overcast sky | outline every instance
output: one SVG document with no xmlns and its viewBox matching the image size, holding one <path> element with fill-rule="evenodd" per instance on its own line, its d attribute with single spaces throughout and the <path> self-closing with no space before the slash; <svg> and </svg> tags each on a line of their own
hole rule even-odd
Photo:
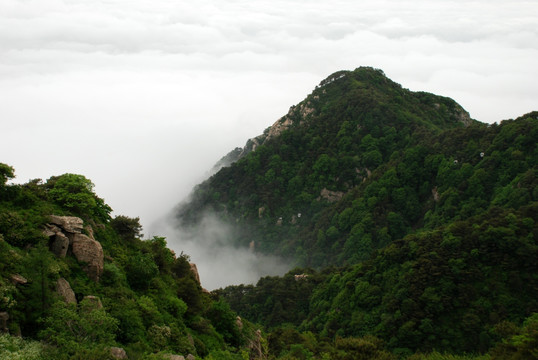
<svg viewBox="0 0 538 360">
<path fill-rule="evenodd" d="M 96 184 L 96 192 L 119 214 L 140 217 L 146 228 L 186 195 L 220 157 L 249 138 L 258 135 L 308 94 L 324 78 L 336 71 L 365 66 L 380 68 L 393 80 L 412 90 L 428 91 L 455 99 L 477 120 L 491 122 L 517 117 L 538 107 L 538 1 L 468 1 L 308 0 L 1 0 L 0 5 L 0 118 L 1 124 L 0 161 L 15 167 L 18 182 L 71 172 L 85 175 Z"/>
</svg>

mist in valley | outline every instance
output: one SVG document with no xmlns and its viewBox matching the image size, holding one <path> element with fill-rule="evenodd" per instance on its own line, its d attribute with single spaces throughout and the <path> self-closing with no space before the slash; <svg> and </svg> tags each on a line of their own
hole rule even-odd
<svg viewBox="0 0 538 360">
<path fill-rule="evenodd" d="M 188 229 L 178 227 L 173 211 L 153 224 L 150 228 L 152 235 L 165 236 L 169 248 L 179 256 L 182 252 L 190 257 L 190 262 L 195 263 L 199 273 L 202 287 L 208 290 L 213 290 L 231 285 L 246 284 L 255 284 L 261 277 L 271 275 L 283 275 L 291 268 L 291 264 L 280 258 L 257 253 L 252 249 L 235 246 L 233 242 L 233 231 L 232 227 L 211 214 L 206 214 L 202 220 L 196 227 Z"/>
</svg>

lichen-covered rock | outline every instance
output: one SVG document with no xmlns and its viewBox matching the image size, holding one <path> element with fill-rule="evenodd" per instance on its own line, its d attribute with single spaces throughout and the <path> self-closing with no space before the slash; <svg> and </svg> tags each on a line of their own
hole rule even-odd
<svg viewBox="0 0 538 360">
<path fill-rule="evenodd" d="M 81 233 L 83 226 L 83 220 L 77 217 L 67 216 L 62 216 L 50 215 L 49 218 L 51 223 L 60 227 L 63 231 L 71 233 Z"/>
<path fill-rule="evenodd" d="M 61 233 L 63 231 L 58 226 L 51 224 L 46 224 L 44 229 L 43 232 L 46 237 L 52 237 L 56 235 L 57 233 Z"/>
<path fill-rule="evenodd" d="M 24 285 L 28 283 L 28 280 L 21 275 L 19 274 L 12 274 L 10 277 L 11 280 L 14 285 Z"/>
<path fill-rule="evenodd" d="M 166 359 L 173 360 L 185 360 L 185 357 L 180 355 L 172 354 L 166 354 L 162 356 L 166 358 Z"/>
<path fill-rule="evenodd" d="M 69 283 L 66 279 L 62 278 L 61 278 L 57 280 L 56 287 L 56 291 L 62 298 L 66 303 L 72 303 L 76 304 L 77 302 L 74 291 L 72 289 Z"/>
<path fill-rule="evenodd" d="M 101 244 L 97 241 L 83 234 L 76 234 L 73 238 L 72 250 L 73 254 L 79 262 L 83 262 L 86 263 L 84 270 L 92 280 L 98 282 L 101 275 L 102 275 L 104 263 L 104 256 Z"/>
<path fill-rule="evenodd" d="M 320 198 L 322 198 L 326 200 L 331 203 L 339 201 L 344 195 L 344 192 L 334 191 L 329 190 L 325 188 L 321 190 L 320 194 Z"/>
<path fill-rule="evenodd" d="M 113 358 L 118 359 L 128 359 L 128 357 L 125 350 L 123 348 L 115 347 L 111 347 L 110 349 L 110 353 Z"/>
</svg>

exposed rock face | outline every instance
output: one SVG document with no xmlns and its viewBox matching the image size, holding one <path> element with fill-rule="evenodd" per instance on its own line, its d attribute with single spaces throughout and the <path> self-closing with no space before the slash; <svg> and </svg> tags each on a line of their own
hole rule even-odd
<svg viewBox="0 0 538 360">
<path fill-rule="evenodd" d="M 9 316 L 7 312 L 0 312 L 0 332 L 5 333 L 6 333 L 9 331 L 7 326 L 7 322 L 9 318 Z"/>
<path fill-rule="evenodd" d="M 12 274 L 10 277 L 13 284 L 16 285 L 24 285 L 28 282 L 26 278 L 19 274 Z"/>
<path fill-rule="evenodd" d="M 290 127 L 293 123 L 293 121 L 287 116 L 285 116 L 275 122 L 270 128 L 266 140 L 279 136 L 282 132 Z"/>
<path fill-rule="evenodd" d="M 69 246 L 70 242 L 69 238 L 60 231 L 55 234 L 51 243 L 50 244 L 50 250 L 58 257 L 63 258 L 66 256 Z"/>
<path fill-rule="evenodd" d="M 186 360 L 195 360 L 195 356 L 191 354 L 188 354 L 186 358 Z"/>
<path fill-rule="evenodd" d="M 261 330 L 257 330 L 253 339 L 250 340 L 248 346 L 251 352 L 251 358 L 261 359 L 265 359 L 262 343 L 262 335 Z"/>
<path fill-rule="evenodd" d="M 457 105 L 454 114 L 459 122 L 463 123 L 466 128 L 472 124 L 472 120 L 469 113 L 461 107 L 462 106 Z"/>
<path fill-rule="evenodd" d="M 79 262 L 84 262 L 87 264 L 84 269 L 90 278 L 95 281 L 98 282 L 101 275 L 102 275 L 104 263 L 104 256 L 102 246 L 98 241 L 94 240 L 83 234 L 76 234 L 73 238 L 72 250 L 73 254 Z"/>
<path fill-rule="evenodd" d="M 63 216 L 50 215 L 50 219 L 51 223 L 57 225 L 67 232 L 72 233 L 81 233 L 83 226 L 83 220 L 77 217 Z"/>
<path fill-rule="evenodd" d="M 437 188 L 438 187 L 434 187 L 432 190 L 432 194 L 435 202 L 438 202 L 439 200 L 439 194 Z"/>
<path fill-rule="evenodd" d="M 72 303 L 76 304 L 77 302 L 75 295 L 75 294 L 70 286 L 69 282 L 63 278 L 59 278 L 56 284 L 56 291 L 63 299 L 66 303 Z"/>
<path fill-rule="evenodd" d="M 123 348 L 115 347 L 111 347 L 110 350 L 111 355 L 116 359 L 128 359 L 128 357 L 124 349 Z"/>
<path fill-rule="evenodd" d="M 185 360 L 185 357 L 180 355 L 170 354 L 166 354 L 163 356 L 167 359 L 172 360 Z"/>
<path fill-rule="evenodd" d="M 325 188 L 321 190 L 320 194 L 320 198 L 322 198 L 332 203 L 332 202 L 336 202 L 340 200 L 343 197 L 344 193 L 342 192 L 335 191 L 331 191 Z"/>
<path fill-rule="evenodd" d="M 94 233 L 92 226 L 88 225 L 83 229 L 85 229 L 88 234 L 88 235 L 91 239 L 95 240 Z"/>
<path fill-rule="evenodd" d="M 261 219 L 262 218 L 265 211 L 265 207 L 260 207 L 258 210 L 258 217 Z"/>
<path fill-rule="evenodd" d="M 192 272 L 193 273 L 196 280 L 199 284 L 201 284 L 200 279 L 199 273 L 198 272 L 197 267 L 195 263 L 190 263 L 190 268 Z"/>
<path fill-rule="evenodd" d="M 61 233 L 62 230 L 58 227 L 55 225 L 50 224 L 46 224 L 43 232 L 46 237 L 52 237 L 56 235 L 54 234 Z"/>
<path fill-rule="evenodd" d="M 79 262 L 86 263 L 84 270 L 92 280 L 98 282 L 103 271 L 104 259 L 102 247 L 100 243 L 95 240 L 91 226 L 86 227 L 89 236 L 82 234 L 83 224 L 83 220 L 77 217 L 49 215 L 51 223 L 46 225 L 43 233 L 50 239 L 49 246 L 51 251 L 58 257 L 65 257 L 68 252 L 70 245 L 73 254 Z"/>
<path fill-rule="evenodd" d="M 237 316 L 236 319 L 236 324 L 239 330 L 242 330 L 243 328 L 243 324 L 242 320 L 240 316 Z"/>
</svg>

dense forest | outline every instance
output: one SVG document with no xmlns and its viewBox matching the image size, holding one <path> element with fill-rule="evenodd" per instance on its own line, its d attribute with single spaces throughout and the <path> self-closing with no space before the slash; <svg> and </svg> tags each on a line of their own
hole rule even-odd
<svg viewBox="0 0 538 360">
<path fill-rule="evenodd" d="M 219 292 L 241 316 L 264 325 L 276 339 L 292 330 L 298 334 L 310 333 L 325 339 L 373 336 L 383 343 L 383 348 L 398 356 L 439 351 L 456 354 L 488 352 L 527 321 L 533 323 L 538 306 L 537 231 L 538 111 L 496 124 L 485 124 L 471 119 L 464 109 L 451 99 L 421 92 L 412 92 L 386 78 L 381 70 L 360 68 L 352 72 L 338 72 L 328 77 L 304 100 L 260 136 L 250 140 L 244 148 L 235 150 L 222 160 L 231 163 L 195 189 L 192 199 L 177 211 L 178 223 L 185 228 L 194 227 L 208 212 L 237 227 L 230 241 L 243 246 L 255 244 L 255 251 L 285 255 L 299 267 L 281 278 L 262 278 L 256 286 L 246 285 L 229 287 Z M 272 350 L 289 352 L 289 346 Z M 310 350 L 315 358 L 320 350 Z"/>
<path fill-rule="evenodd" d="M 282 277 L 262 277 L 256 285 L 231 286 L 211 292 L 204 290 L 188 254 L 171 252 L 162 236 L 144 239 L 138 217 L 112 216 L 112 209 L 94 191 L 92 182 L 82 175 L 65 174 L 20 185 L 11 183 L 16 171 L 9 165 L 0 163 L 0 359 L 406 359 L 415 360 L 538 359 L 538 163 L 538 111 L 496 124 L 479 123 L 452 99 L 406 89 L 387 78 L 380 69 L 360 68 L 353 71 L 340 71 L 323 80 L 310 95 L 259 136 L 222 158 L 213 176 L 195 188 L 188 201 L 179 205 L 175 219 L 183 231 L 195 231 L 208 214 L 227 224 L 229 244 L 286 258 L 295 268 Z"/>
<path fill-rule="evenodd" d="M 256 251 L 290 257 L 300 266 L 321 267 L 356 263 L 369 258 L 372 252 L 418 229 L 430 229 L 486 211 L 492 205 L 517 207 L 531 200 L 536 183 L 536 113 L 511 121 L 490 125 L 471 120 L 463 109 L 451 99 L 424 93 L 414 93 L 387 79 L 381 71 L 362 67 L 353 72 L 336 73 L 325 80 L 303 101 L 254 141 L 260 144 L 248 153 L 248 144 L 239 160 L 219 172 L 196 188 L 191 201 L 180 208 L 177 215 L 182 227 L 194 226 L 210 211 L 230 224 L 237 224 L 230 241 L 245 247 L 254 240 Z"/>
</svg>

